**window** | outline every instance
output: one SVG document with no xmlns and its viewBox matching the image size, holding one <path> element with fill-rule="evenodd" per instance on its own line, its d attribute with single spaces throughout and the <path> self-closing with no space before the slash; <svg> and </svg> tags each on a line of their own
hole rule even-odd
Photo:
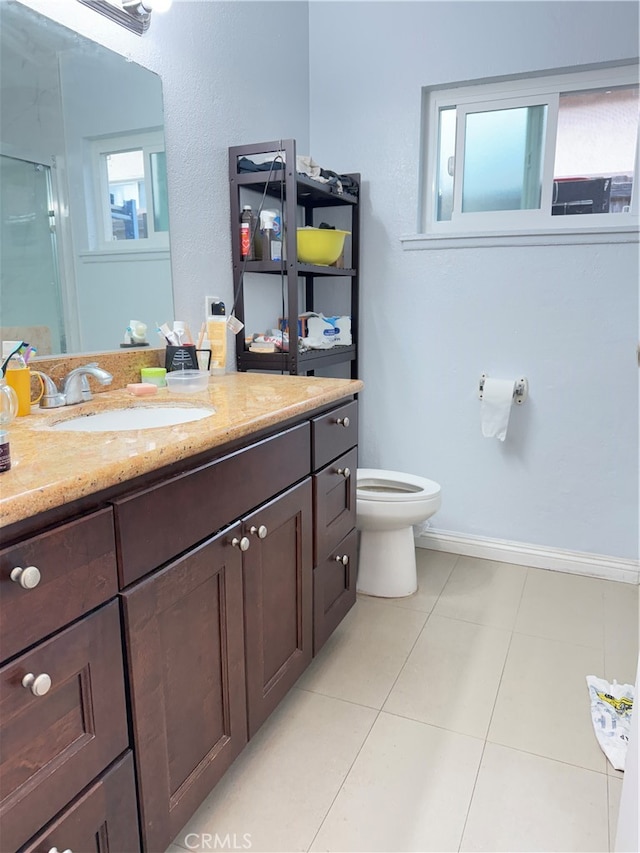
<svg viewBox="0 0 640 853">
<path fill-rule="evenodd" d="M 140 248 L 168 248 L 168 203 L 165 154 L 162 131 L 100 139 L 93 142 L 93 165 L 97 202 L 98 238 L 100 248 L 127 245 Z"/>
<path fill-rule="evenodd" d="M 432 235 L 574 229 L 637 226 L 637 201 L 633 187 L 638 160 L 638 69 L 636 65 L 586 72 L 424 92 L 425 139 L 423 169 L 425 179 L 422 216 L 423 230 Z"/>
</svg>

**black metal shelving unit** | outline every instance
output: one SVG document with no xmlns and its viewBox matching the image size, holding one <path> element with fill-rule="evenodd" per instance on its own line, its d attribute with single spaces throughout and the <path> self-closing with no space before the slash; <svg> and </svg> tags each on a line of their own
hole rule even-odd
<svg viewBox="0 0 640 853">
<path fill-rule="evenodd" d="M 238 371 L 263 370 L 294 374 L 311 374 L 325 366 L 349 362 L 351 378 L 358 378 L 357 345 L 358 341 L 359 281 L 358 273 L 360 232 L 359 196 L 346 192 L 341 193 L 333 186 L 316 181 L 296 172 L 296 141 L 288 139 L 229 148 L 229 172 L 235 314 L 241 322 L 245 322 L 244 274 L 253 273 L 281 276 L 286 282 L 285 307 L 289 321 L 289 352 L 263 353 L 251 352 L 243 347 L 238 336 L 237 367 Z M 300 313 L 317 310 L 314 305 L 321 294 L 322 282 L 328 278 L 340 277 L 350 289 L 350 306 L 352 345 L 299 352 L 297 319 Z M 296 230 L 301 210 L 304 225 L 314 225 L 314 210 L 343 206 L 350 210 L 351 252 L 351 267 L 347 269 L 303 263 L 297 260 Z M 243 261 L 240 250 L 240 219 L 243 189 L 264 193 L 281 212 L 284 229 L 284 261 Z M 281 153 L 285 165 L 272 171 L 240 172 L 238 165 L 240 158 Z M 302 305 L 299 296 L 299 278 L 304 280 Z M 350 177 L 360 186 L 360 174 L 350 173 Z"/>
</svg>

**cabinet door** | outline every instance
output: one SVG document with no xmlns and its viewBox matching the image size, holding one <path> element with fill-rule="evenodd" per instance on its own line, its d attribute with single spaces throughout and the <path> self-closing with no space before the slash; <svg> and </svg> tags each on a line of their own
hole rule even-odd
<svg viewBox="0 0 640 853">
<path fill-rule="evenodd" d="M 128 752 L 125 756 L 116 762 L 93 784 L 86 790 L 41 833 L 21 849 L 18 853 L 48 853 L 52 850 L 65 851 L 70 850 L 76 853 L 137 853 L 140 849 L 132 752 Z"/>
<path fill-rule="evenodd" d="M 122 651 L 118 603 L 114 601 L 15 659 L 0 670 L 0 706 L 2 758 L 0 764 L 0 818 L 2 822 L 2 851 L 14 850 L 34 835 L 117 757 L 126 749 L 128 742 Z M 32 685 L 23 686 L 23 679 L 29 674 L 37 677 Z M 46 691 L 48 677 L 51 686 Z"/>
<path fill-rule="evenodd" d="M 123 593 L 143 845 L 150 852 L 165 850 L 247 742 L 242 599 L 242 561 L 240 549 L 231 546 L 232 537 L 239 537 L 240 527 L 236 524 Z"/>
<path fill-rule="evenodd" d="M 316 654 L 356 601 L 357 541 L 357 532 L 354 530 L 314 568 L 314 654 Z"/>
<path fill-rule="evenodd" d="M 309 664 L 312 656 L 312 505 L 311 480 L 307 479 L 243 520 L 243 533 L 250 541 L 250 546 L 244 554 L 245 629 L 249 732 L 252 736 Z"/>
</svg>

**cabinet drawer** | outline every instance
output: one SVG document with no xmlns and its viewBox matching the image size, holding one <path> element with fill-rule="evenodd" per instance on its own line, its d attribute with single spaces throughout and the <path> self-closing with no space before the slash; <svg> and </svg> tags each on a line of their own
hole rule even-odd
<svg viewBox="0 0 640 853">
<path fill-rule="evenodd" d="M 336 546 L 356 524 L 357 447 L 347 453 L 332 462 L 313 477 L 314 485 L 315 524 L 314 539 L 314 565 L 318 564 L 330 550 Z M 347 468 L 350 475 L 345 476 Z"/>
<path fill-rule="evenodd" d="M 114 502 L 117 529 L 119 538 L 121 583 L 124 587 L 232 522 L 254 507 L 308 475 L 310 464 L 310 428 L 307 422 L 213 462 L 171 478 L 153 487 Z"/>
<path fill-rule="evenodd" d="M 5 660 L 57 630 L 117 594 L 117 569 L 112 508 L 107 508 L 94 514 L 75 520 L 0 551 L 0 659 Z M 33 566 L 40 571 L 40 579 L 36 587 L 24 589 L 19 582 L 11 581 L 11 572 L 17 567 L 25 568 Z"/>
<path fill-rule="evenodd" d="M 357 444 L 358 432 L 358 406 L 357 401 L 352 401 L 312 420 L 312 436 L 313 470 L 316 471 L 326 465 L 330 460 L 334 459 Z"/>
<path fill-rule="evenodd" d="M 118 603 L 114 601 L 37 646 L 0 669 L 0 708 L 2 755 L 0 762 L 0 815 L 3 850 L 15 850 L 57 814 L 113 760 L 127 748 L 128 737 L 124 690 L 123 664 Z M 44 695 L 35 695 L 21 683 L 28 673 L 49 676 L 51 687 Z"/>
<path fill-rule="evenodd" d="M 128 752 L 116 762 L 93 784 L 81 794 L 41 833 L 20 849 L 19 853 L 44 853 L 53 849 L 61 851 L 73 850 L 82 853 L 137 853 L 140 849 L 132 753 Z"/>
<path fill-rule="evenodd" d="M 356 599 L 357 547 L 357 531 L 354 529 L 314 568 L 314 656 L 354 604 Z"/>
</svg>

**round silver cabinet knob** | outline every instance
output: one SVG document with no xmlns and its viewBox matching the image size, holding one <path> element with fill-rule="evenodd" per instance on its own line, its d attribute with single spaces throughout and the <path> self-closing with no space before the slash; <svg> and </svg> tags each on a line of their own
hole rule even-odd
<svg viewBox="0 0 640 853">
<path fill-rule="evenodd" d="M 18 583 L 23 589 L 31 589 L 35 587 L 39 584 L 41 578 L 41 574 L 38 568 L 34 566 L 29 566 L 24 568 L 20 567 L 13 568 L 10 574 L 10 578 L 13 582 Z"/>
<path fill-rule="evenodd" d="M 340 468 L 337 469 L 337 474 L 341 475 L 346 479 L 350 478 L 351 473 L 349 468 L 345 467 L 344 469 Z"/>
<path fill-rule="evenodd" d="M 349 564 L 349 559 L 348 555 L 338 555 L 335 557 L 335 561 L 345 566 Z"/>
<path fill-rule="evenodd" d="M 348 428 L 350 424 L 350 421 L 348 417 L 343 417 L 345 418 L 337 418 L 336 420 L 336 424 L 340 425 L 346 428 Z"/>
<path fill-rule="evenodd" d="M 250 529 L 250 534 L 257 535 L 261 540 L 267 537 L 268 531 L 266 525 L 260 525 L 259 527 L 251 526 Z"/>
<path fill-rule="evenodd" d="M 28 673 L 23 677 L 22 682 L 23 687 L 30 690 L 34 696 L 44 696 L 49 690 L 51 686 L 51 679 L 49 675 L 45 673 L 40 674 L 36 676 L 32 673 Z"/>
<path fill-rule="evenodd" d="M 231 541 L 232 546 L 239 547 L 242 552 L 247 551 L 250 546 L 250 541 L 247 537 L 243 537 L 239 539 L 235 536 Z"/>
<path fill-rule="evenodd" d="M 59 853 L 58 849 L 57 847 L 53 847 L 47 852 L 50 853 Z M 62 851 L 62 853 L 74 853 L 69 849 L 65 849 L 67 850 Z"/>
</svg>

